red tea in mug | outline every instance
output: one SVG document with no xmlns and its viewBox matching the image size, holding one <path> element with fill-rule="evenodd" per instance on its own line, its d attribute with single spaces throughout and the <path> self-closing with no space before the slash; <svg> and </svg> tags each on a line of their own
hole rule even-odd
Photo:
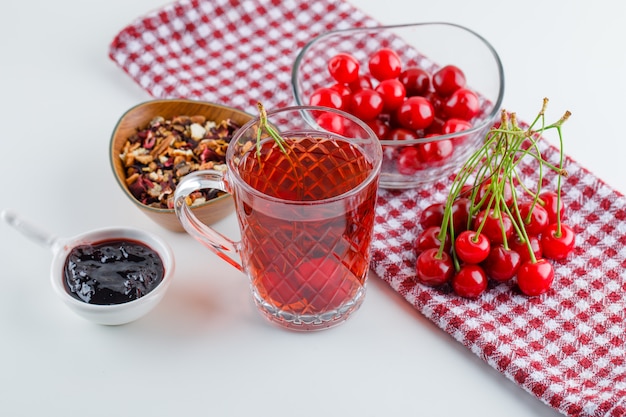
<svg viewBox="0 0 626 417">
<path fill-rule="evenodd" d="M 242 260 L 252 280 L 256 301 L 267 309 L 279 311 L 289 320 L 306 320 L 312 317 L 339 315 L 351 306 L 363 290 L 369 267 L 369 255 L 376 197 L 377 181 L 371 181 L 355 192 L 371 173 L 373 166 L 357 146 L 338 138 L 302 137 L 287 139 L 284 153 L 273 140 L 263 142 L 258 153 L 254 150 L 247 153 L 240 162 L 238 170 L 244 182 L 264 194 L 267 199 L 242 192 L 236 195 L 241 232 L 242 253 L 248 254 Z M 352 195 L 347 198 L 343 195 L 351 191 Z"/>
<path fill-rule="evenodd" d="M 227 170 L 207 170 L 190 173 L 181 180 L 175 191 L 175 211 L 185 230 L 214 253 L 247 276 L 254 301 L 259 311 L 270 321 L 288 329 L 308 331 L 329 328 L 343 322 L 359 308 L 365 297 L 379 176 L 382 162 L 382 147 L 374 132 L 361 120 L 340 110 L 311 106 L 285 107 L 267 113 L 259 103 L 260 115 L 240 128 L 229 143 L 225 159 Z M 233 240 L 198 219 L 186 202 L 190 194 L 205 189 L 217 189 L 233 195 L 240 235 L 240 240 Z M 319 121 L 329 114 L 341 124 L 340 132 L 327 130 Z"/>
</svg>

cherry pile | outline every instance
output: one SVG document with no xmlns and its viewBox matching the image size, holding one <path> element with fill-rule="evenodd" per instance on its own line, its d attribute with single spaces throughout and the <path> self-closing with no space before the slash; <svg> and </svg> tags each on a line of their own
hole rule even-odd
<svg viewBox="0 0 626 417">
<path fill-rule="evenodd" d="M 561 197 L 561 178 L 568 174 L 563 168 L 563 160 L 561 126 L 570 116 L 569 111 L 555 123 L 547 125 L 545 121 L 546 98 L 537 119 L 525 130 L 518 125 L 515 115 L 503 111 L 500 123 L 490 130 L 482 147 L 471 156 L 455 176 L 446 201 L 430 205 L 421 214 L 419 223 L 422 229 L 415 242 L 416 260 L 416 278 L 420 283 L 431 286 L 450 285 L 455 293 L 463 297 L 476 298 L 488 288 L 490 281 L 495 284 L 516 279 L 518 289 L 527 296 L 538 296 L 550 290 L 554 277 L 554 269 L 551 260 L 565 260 L 575 247 L 575 232 L 565 223 L 566 209 Z M 552 164 L 541 155 L 537 141 L 547 130 L 556 130 L 560 143 L 560 159 L 558 164 Z M 528 157 L 537 162 L 538 181 L 534 182 L 523 176 L 519 163 Z M 548 174 L 557 175 L 557 189 L 543 189 Z"/>
<path fill-rule="evenodd" d="M 466 77 L 461 69 L 453 65 L 443 66 L 431 74 L 416 65 L 404 68 L 400 57 L 393 49 L 382 48 L 369 55 L 366 65 L 362 65 L 354 56 L 348 53 L 338 53 L 330 58 L 326 64 L 332 80 L 327 86 L 319 87 L 312 92 L 309 99 L 309 105 L 330 107 L 346 111 L 366 122 L 380 139 L 401 140 L 429 137 L 460 132 L 471 128 L 473 119 L 480 113 L 480 102 L 477 94 L 466 86 Z M 453 154 L 455 146 L 460 145 L 462 141 L 445 139 L 400 148 L 395 156 L 397 172 L 408 175 L 433 165 L 439 165 Z M 320 122 L 325 129 L 342 133 L 340 124 L 330 116 Z"/>
</svg>

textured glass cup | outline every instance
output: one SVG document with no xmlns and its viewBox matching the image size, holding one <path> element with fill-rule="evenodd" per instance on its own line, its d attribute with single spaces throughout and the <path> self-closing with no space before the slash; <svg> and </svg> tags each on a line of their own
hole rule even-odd
<svg viewBox="0 0 626 417">
<path fill-rule="evenodd" d="M 180 222 L 190 235 L 248 276 L 254 301 L 259 309 L 269 320 L 289 329 L 314 330 L 331 327 L 342 322 L 358 309 L 364 299 L 374 221 L 374 212 L 382 158 L 380 143 L 368 126 L 358 119 L 341 111 L 317 107 L 300 106 L 281 109 L 268 113 L 266 122 L 286 140 L 282 149 L 260 124 L 257 118 L 244 125 L 233 137 L 226 154 L 227 172 L 201 171 L 185 176 L 176 188 L 175 209 Z M 234 241 L 199 221 L 184 201 L 187 195 L 204 188 L 216 188 L 233 194 L 241 236 L 241 241 Z"/>
</svg>

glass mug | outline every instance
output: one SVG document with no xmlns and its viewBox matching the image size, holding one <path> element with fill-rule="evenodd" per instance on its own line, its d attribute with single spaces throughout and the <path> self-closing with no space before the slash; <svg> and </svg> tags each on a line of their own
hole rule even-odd
<svg viewBox="0 0 626 417">
<path fill-rule="evenodd" d="M 240 128 L 232 138 L 226 153 L 227 172 L 212 170 L 194 172 L 183 177 L 175 192 L 175 210 L 181 224 L 190 235 L 248 276 L 254 301 L 261 313 L 272 322 L 293 330 L 314 330 L 328 328 L 343 322 L 360 307 L 365 295 L 375 214 L 375 206 L 382 159 L 381 145 L 372 130 L 362 121 L 342 111 L 312 106 L 298 106 L 279 109 L 267 113 L 266 125 L 260 126 L 261 119 L 257 117 Z M 241 235 L 240 241 L 234 241 L 199 221 L 185 202 L 186 197 L 198 189 L 214 188 L 232 194 Z M 263 127 L 269 125 L 279 132 L 285 143 L 282 149 Z"/>
</svg>

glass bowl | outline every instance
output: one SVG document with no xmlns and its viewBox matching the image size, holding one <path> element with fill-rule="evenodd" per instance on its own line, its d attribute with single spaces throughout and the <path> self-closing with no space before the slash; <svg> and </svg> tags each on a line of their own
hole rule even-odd
<svg viewBox="0 0 626 417">
<path fill-rule="evenodd" d="M 435 109 L 435 120 L 429 128 L 414 131 L 416 139 L 401 139 L 379 134 L 384 155 L 380 184 L 383 188 L 402 189 L 413 188 L 430 184 L 452 174 L 479 147 L 487 132 L 499 118 L 504 91 L 504 74 L 501 60 L 492 45 L 477 33 L 460 25 L 442 22 L 420 23 L 347 29 L 331 31 L 318 36 L 305 45 L 297 56 L 292 69 L 292 87 L 297 105 L 309 105 L 312 92 L 319 88 L 329 87 L 336 82 L 329 73 L 328 64 L 330 58 L 341 52 L 347 52 L 359 61 L 361 75 L 369 74 L 367 63 L 372 54 L 382 48 L 390 48 L 400 56 L 403 70 L 410 67 L 419 67 L 429 74 L 429 91 L 420 95 L 427 97 Z M 469 120 L 471 127 L 461 131 L 445 134 L 435 128 L 448 118 L 444 113 L 442 104 L 447 98 L 440 97 L 432 91 L 432 74 L 446 65 L 453 65 L 461 69 L 465 76 L 467 88 L 473 91 L 478 98 L 479 113 Z M 391 112 L 382 114 L 379 119 L 394 121 L 396 117 Z M 372 78 L 372 89 L 376 88 L 378 81 Z"/>
</svg>

